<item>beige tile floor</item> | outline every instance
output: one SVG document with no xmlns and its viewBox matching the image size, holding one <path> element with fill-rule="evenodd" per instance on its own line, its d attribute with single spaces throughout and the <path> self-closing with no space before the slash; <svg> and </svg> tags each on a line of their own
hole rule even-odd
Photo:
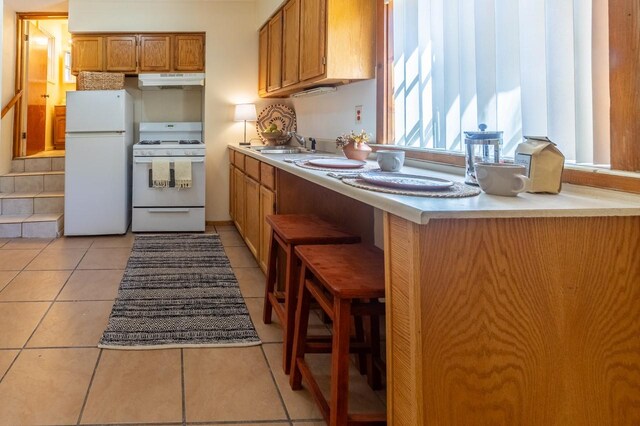
<svg viewBox="0 0 640 426">
<path fill-rule="evenodd" d="M 97 343 L 106 324 L 134 239 L 132 234 L 114 237 L 0 240 L 0 426 L 29 425 L 124 424 L 174 425 L 195 424 L 319 426 L 324 424 L 308 390 L 292 391 L 282 370 L 282 332 L 276 319 L 270 326 L 261 323 L 265 278 L 234 227 L 220 226 L 206 231 L 219 233 L 263 345 L 244 348 L 173 349 L 145 351 L 98 350 Z M 351 375 L 350 404 L 352 412 L 379 412 L 384 410 L 385 392 L 373 392 L 354 368 Z M 330 359 L 328 355 L 315 355 L 309 358 L 312 369 L 317 375 L 323 392 L 328 393 Z M 314 334 L 329 332 L 316 317 L 311 323 Z"/>
</svg>

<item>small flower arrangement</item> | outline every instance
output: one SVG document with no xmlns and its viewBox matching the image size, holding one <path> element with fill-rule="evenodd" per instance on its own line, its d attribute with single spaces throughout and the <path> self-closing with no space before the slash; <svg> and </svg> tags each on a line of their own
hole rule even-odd
<svg viewBox="0 0 640 426">
<path fill-rule="evenodd" d="M 358 134 L 357 134 L 352 131 L 339 136 L 336 140 L 336 146 L 339 148 L 343 148 L 347 145 L 353 142 L 358 149 L 362 143 L 368 143 L 370 139 L 370 135 L 363 130 Z"/>
</svg>

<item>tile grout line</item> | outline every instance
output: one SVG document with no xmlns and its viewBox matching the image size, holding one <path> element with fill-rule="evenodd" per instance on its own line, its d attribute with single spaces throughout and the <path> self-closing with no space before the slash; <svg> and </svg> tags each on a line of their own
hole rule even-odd
<svg viewBox="0 0 640 426">
<path fill-rule="evenodd" d="M 182 424 L 186 426 L 186 396 L 185 385 L 184 362 L 184 348 L 180 348 L 181 375 L 181 386 L 182 408 Z"/>
<path fill-rule="evenodd" d="M 97 369 L 104 349 L 100 349 L 99 352 L 88 386 L 79 415 L 76 425 L 80 425 L 88 399 L 91 388 L 97 371 Z"/>
<path fill-rule="evenodd" d="M 281 403 L 288 421 L 291 422 L 291 418 L 290 414 L 280 390 L 267 357 L 262 344 L 261 343 L 260 348 L 263 357 L 265 362 L 268 367 L 271 378 L 274 386 L 276 390 Z"/>
</svg>

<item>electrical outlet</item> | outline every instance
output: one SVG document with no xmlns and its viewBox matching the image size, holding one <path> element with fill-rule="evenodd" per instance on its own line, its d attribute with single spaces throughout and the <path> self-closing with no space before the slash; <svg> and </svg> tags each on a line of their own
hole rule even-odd
<svg viewBox="0 0 640 426">
<path fill-rule="evenodd" d="M 355 124 L 359 125 L 362 121 L 362 105 L 357 105 L 359 106 L 355 106 Z"/>
</svg>

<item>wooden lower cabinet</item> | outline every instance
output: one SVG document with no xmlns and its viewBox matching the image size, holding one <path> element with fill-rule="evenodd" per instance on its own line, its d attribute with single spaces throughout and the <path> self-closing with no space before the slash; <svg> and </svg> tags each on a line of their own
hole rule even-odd
<svg viewBox="0 0 640 426">
<path fill-rule="evenodd" d="M 234 190 L 234 223 L 240 234 L 244 236 L 245 216 L 245 185 L 244 180 L 245 176 L 242 170 L 235 168 L 233 172 Z"/>
<path fill-rule="evenodd" d="M 260 209 L 260 184 L 245 174 L 244 182 L 245 186 L 245 213 L 244 236 L 245 241 L 252 254 L 257 258 L 259 254 L 258 252 L 260 245 L 260 222 L 261 218 L 259 213 Z"/>
<path fill-rule="evenodd" d="M 230 187 L 229 194 L 229 214 L 232 220 L 236 219 L 235 218 L 235 183 L 234 172 L 235 168 L 231 163 L 229 166 L 229 183 Z"/>
<path fill-rule="evenodd" d="M 66 127 L 66 105 L 54 105 L 53 138 L 53 145 L 54 149 L 59 150 L 65 149 Z"/>
<path fill-rule="evenodd" d="M 260 190 L 260 247 L 258 261 L 260 267 L 266 274 L 269 252 L 271 228 L 266 221 L 266 216 L 271 215 L 275 213 L 275 193 L 266 187 L 261 185 Z"/>
</svg>

